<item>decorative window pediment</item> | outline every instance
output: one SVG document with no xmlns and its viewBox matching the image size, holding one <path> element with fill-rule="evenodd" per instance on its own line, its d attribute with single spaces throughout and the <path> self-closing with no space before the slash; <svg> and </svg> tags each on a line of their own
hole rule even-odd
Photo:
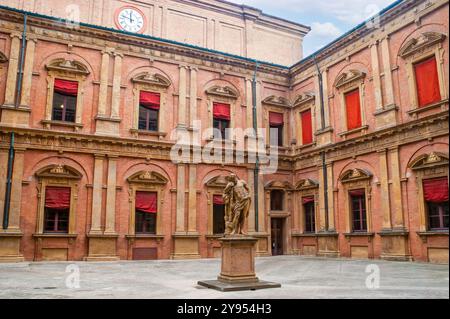
<svg viewBox="0 0 450 319">
<path fill-rule="evenodd" d="M 296 98 L 293 105 L 295 106 L 299 106 L 312 103 L 315 101 L 315 94 L 312 92 L 306 92 L 296 97 Z"/>
<path fill-rule="evenodd" d="M 85 65 L 77 61 L 73 61 L 62 59 L 58 59 L 51 62 L 47 65 L 46 66 L 47 70 L 52 71 L 54 71 L 65 74 L 67 73 L 70 74 L 74 74 L 87 75 L 90 73 Z"/>
<path fill-rule="evenodd" d="M 8 61 L 8 59 L 0 50 L 0 63 L 4 63 Z"/>
<path fill-rule="evenodd" d="M 399 51 L 399 55 L 404 58 L 413 54 L 423 51 L 423 50 L 443 41 L 447 37 L 443 34 L 434 32 L 426 32 L 415 38 L 411 39 L 405 43 Z"/>
<path fill-rule="evenodd" d="M 272 105 L 277 106 L 286 107 L 288 106 L 288 102 L 285 98 L 273 95 L 270 96 L 265 98 L 262 102 L 264 104 Z"/>
<path fill-rule="evenodd" d="M 237 91 L 234 89 L 228 86 L 223 86 L 225 87 L 219 86 L 211 86 L 213 87 L 207 89 L 206 92 L 206 94 L 210 95 L 214 95 L 228 98 L 237 99 L 239 95 Z"/>
<path fill-rule="evenodd" d="M 213 177 L 213 178 L 209 180 L 206 184 L 207 187 L 224 188 L 228 184 L 227 177 L 225 176 L 220 175 L 220 176 Z"/>
<path fill-rule="evenodd" d="M 48 178 L 73 179 L 81 179 L 82 175 L 76 170 L 75 169 L 65 165 L 52 165 L 41 169 L 35 173 L 38 178 Z"/>
<path fill-rule="evenodd" d="M 292 184 L 287 181 L 282 182 L 280 181 L 271 181 L 266 184 L 264 188 L 267 190 L 281 189 L 286 190 L 293 190 L 294 188 Z"/>
<path fill-rule="evenodd" d="M 164 185 L 168 183 L 168 180 L 162 175 L 161 174 L 154 171 L 141 171 L 134 174 L 127 179 L 129 183 L 151 184 L 157 184 Z"/>
<path fill-rule="evenodd" d="M 139 74 L 131 79 L 134 83 L 138 83 L 146 85 L 150 85 L 168 88 L 171 84 L 171 81 L 166 77 L 160 74 L 156 73 L 150 73 L 147 72 Z"/>
<path fill-rule="evenodd" d="M 317 188 L 319 187 L 319 183 L 317 181 L 310 179 L 301 179 L 297 184 L 296 189 L 299 190 L 307 190 Z"/>
<path fill-rule="evenodd" d="M 416 170 L 425 169 L 433 167 L 442 166 L 448 166 L 449 162 L 448 159 L 448 155 L 446 155 L 441 153 L 431 152 L 433 153 L 421 155 L 417 158 L 409 165 L 411 169 Z"/>
<path fill-rule="evenodd" d="M 372 177 L 371 173 L 365 170 L 361 169 L 351 169 L 346 171 L 341 175 L 340 180 L 342 183 L 353 182 L 363 180 L 368 180 Z"/>
<path fill-rule="evenodd" d="M 336 88 L 340 88 L 349 84 L 354 83 L 358 81 L 362 81 L 366 76 L 366 73 L 362 71 L 358 70 L 349 70 L 349 71 L 342 74 L 337 77 L 335 86 Z"/>
</svg>

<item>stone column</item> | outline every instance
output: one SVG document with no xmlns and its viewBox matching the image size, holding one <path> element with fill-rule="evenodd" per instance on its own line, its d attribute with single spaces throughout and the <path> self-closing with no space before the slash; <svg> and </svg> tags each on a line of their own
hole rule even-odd
<svg viewBox="0 0 450 319">
<path fill-rule="evenodd" d="M 245 79 L 246 85 L 246 128 L 252 128 L 253 126 L 253 107 L 252 88 L 252 79 Z"/>
<path fill-rule="evenodd" d="M 379 66 L 378 53 L 378 42 L 374 42 L 376 43 L 370 45 L 371 58 L 372 70 L 372 74 L 374 87 L 375 93 L 374 91 L 375 99 L 375 107 L 378 111 L 378 109 L 382 109 L 383 105 L 382 100 L 381 83 Z"/>
<path fill-rule="evenodd" d="M 14 33 L 10 35 L 11 37 L 11 44 L 7 76 L 6 83 L 5 98 L 4 103 L 5 105 L 14 106 L 16 98 L 16 90 L 18 70 L 19 58 L 20 50 L 20 46 L 22 35 Z"/>
<path fill-rule="evenodd" d="M 265 199 L 264 201 L 265 195 L 263 177 L 260 173 L 258 179 L 258 212 L 254 212 L 259 214 L 258 215 L 258 232 L 263 233 L 267 231 L 266 228 L 266 222 L 265 217 L 266 219 L 265 213 L 266 209 L 265 208 Z"/>
<path fill-rule="evenodd" d="M 102 195 L 103 173 L 104 155 L 95 155 L 94 166 L 93 190 L 92 203 L 92 211 L 91 228 L 90 233 L 97 234 L 101 233 L 101 224 L 102 202 Z"/>
<path fill-rule="evenodd" d="M 387 35 L 381 42 L 381 46 L 384 72 L 385 84 L 385 98 L 386 96 L 385 106 L 395 105 L 393 84 L 392 73 L 390 57 L 389 42 L 389 38 Z"/>
<path fill-rule="evenodd" d="M 22 86 L 20 105 L 24 107 L 30 107 L 30 95 L 32 83 L 33 69 L 35 52 L 35 48 L 37 40 L 33 38 L 28 37 L 27 40 L 26 54 L 24 66 L 24 70 Z"/>
<path fill-rule="evenodd" d="M 324 176 L 322 166 L 318 166 L 319 184 L 319 217 L 318 226 L 317 228 L 319 232 L 323 232 L 326 230 L 325 225 L 325 207 L 324 186 Z"/>
<path fill-rule="evenodd" d="M 116 195 L 116 183 L 117 175 L 116 177 L 117 165 L 117 157 L 113 156 L 109 156 L 108 163 L 108 178 L 107 183 L 106 206 L 106 215 L 105 230 L 105 234 L 116 234 L 115 225 L 115 217 Z"/>
<path fill-rule="evenodd" d="M 255 192 L 254 183 L 254 170 L 252 169 L 248 169 L 247 172 L 247 177 L 248 175 L 247 182 L 248 186 L 250 190 L 251 198 L 251 204 L 249 212 L 248 221 L 248 232 L 251 233 L 255 232 L 255 205 L 254 200 L 255 202 L 254 190 Z"/>
<path fill-rule="evenodd" d="M 245 44 L 245 48 L 243 48 L 245 51 L 246 57 L 254 56 L 253 51 L 255 46 L 254 45 L 254 39 L 253 35 L 254 25 L 254 20 L 246 18 L 245 21 L 245 33 L 246 39 Z"/>
<path fill-rule="evenodd" d="M 12 180 L 10 208 L 9 215 L 9 222 L 8 231 L 19 232 L 20 230 L 20 220 L 21 204 L 22 184 L 24 165 L 24 160 L 25 150 L 15 148 L 15 151 Z"/>
<path fill-rule="evenodd" d="M 177 164 L 177 184 L 176 207 L 176 232 L 179 233 L 185 232 L 185 164 Z"/>
<path fill-rule="evenodd" d="M 197 179 L 197 166 L 192 163 L 189 167 L 189 187 L 188 210 L 189 208 L 188 215 L 188 233 L 197 233 L 197 189 L 196 185 Z"/>
<path fill-rule="evenodd" d="M 328 231 L 335 231 L 335 224 L 334 205 L 334 189 L 333 185 L 334 185 L 333 163 L 327 163 L 327 167 L 328 185 Z"/>
<path fill-rule="evenodd" d="M 120 114 L 121 90 L 121 81 L 122 67 L 122 63 L 123 55 L 119 53 L 114 53 L 114 71 L 113 80 L 112 97 L 111 118 L 115 119 L 119 119 L 120 118 Z"/>
<path fill-rule="evenodd" d="M 178 126 L 186 126 L 186 94 L 187 88 L 186 90 L 187 84 L 187 67 L 183 65 L 179 65 L 179 96 L 178 117 Z"/>
<path fill-rule="evenodd" d="M 102 55 L 100 75 L 100 83 L 99 94 L 98 107 L 98 111 L 97 115 L 101 117 L 105 117 L 106 113 L 107 99 L 108 88 L 109 74 L 109 66 L 110 52 L 105 49 L 102 51 Z"/>
<path fill-rule="evenodd" d="M 398 229 L 402 229 L 405 227 L 404 224 L 403 210 L 402 197 L 401 183 L 400 170 L 400 165 L 398 147 L 394 147 L 396 148 L 389 149 L 390 164 L 391 170 L 392 188 L 393 210 L 394 219 L 393 222 L 393 227 Z"/>
<path fill-rule="evenodd" d="M 330 125 L 329 110 L 329 106 L 328 87 L 328 69 L 324 69 L 322 73 L 323 91 L 324 107 L 325 127 L 329 127 Z"/>
<path fill-rule="evenodd" d="M 4 205 L 5 198 L 6 184 L 7 175 L 8 159 L 8 150 L 6 149 L 0 149 L 0 181 L 2 181 L 0 184 L 0 223 L 4 222 L 3 221 Z"/>
<path fill-rule="evenodd" d="M 387 157 L 386 150 L 379 151 L 380 175 L 380 184 L 381 202 L 381 206 L 383 218 L 382 227 L 383 230 L 390 230 L 392 225 L 391 222 L 390 198 L 389 189 L 389 181 L 388 172 Z"/>
<path fill-rule="evenodd" d="M 198 69 L 194 67 L 191 67 L 190 70 L 190 124 L 192 127 L 195 120 L 199 120 L 198 116 L 197 107 L 197 75 Z"/>
</svg>

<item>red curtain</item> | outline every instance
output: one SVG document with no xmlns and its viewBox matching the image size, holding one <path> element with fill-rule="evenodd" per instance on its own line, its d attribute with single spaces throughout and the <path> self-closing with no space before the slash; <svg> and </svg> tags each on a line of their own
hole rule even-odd
<svg viewBox="0 0 450 319">
<path fill-rule="evenodd" d="M 353 190 L 349 191 L 349 194 L 352 196 L 364 196 L 365 194 L 365 190 L 363 189 L 359 189 L 357 190 Z"/>
<path fill-rule="evenodd" d="M 136 192 L 135 209 L 146 213 L 157 213 L 157 193 L 155 192 L 138 192 L 140 191 Z"/>
<path fill-rule="evenodd" d="M 159 93 L 155 93 L 143 91 L 141 91 L 140 94 L 140 102 L 139 100 L 140 105 L 144 106 L 151 109 L 158 110 L 160 109 L 160 95 Z"/>
<path fill-rule="evenodd" d="M 76 81 L 72 81 L 59 79 L 55 79 L 54 86 L 54 91 L 61 94 L 72 96 L 77 96 L 78 92 L 78 82 Z"/>
<path fill-rule="evenodd" d="M 432 57 L 422 62 L 415 64 L 415 75 L 416 79 L 417 91 L 419 107 L 421 107 L 437 102 L 441 100 L 440 90 L 437 69 L 437 65 L 435 57 Z"/>
<path fill-rule="evenodd" d="M 307 197 L 303 197 L 302 199 L 302 203 L 305 204 L 311 203 L 314 202 L 314 198 L 313 196 L 309 196 Z"/>
<path fill-rule="evenodd" d="M 345 99 L 347 115 L 347 129 L 350 130 L 355 129 L 361 127 L 361 115 L 360 100 L 360 96 L 359 89 L 350 92 L 346 94 L 345 95 Z"/>
<path fill-rule="evenodd" d="M 282 113 L 270 112 L 269 113 L 269 124 L 272 126 L 276 126 L 283 125 L 284 123 L 284 117 Z"/>
<path fill-rule="evenodd" d="M 302 142 L 304 145 L 313 143 L 312 126 L 312 117 L 311 110 L 307 110 L 307 111 L 301 113 L 302 131 Z"/>
<path fill-rule="evenodd" d="M 46 187 L 45 192 L 45 207 L 47 208 L 58 209 L 65 209 L 70 208 L 70 201 L 71 189 L 68 187 Z"/>
<path fill-rule="evenodd" d="M 228 122 L 231 118 L 230 113 L 230 106 L 229 104 L 219 103 L 214 103 L 213 106 L 213 117 L 216 119 L 228 120 Z"/>
<path fill-rule="evenodd" d="M 424 197 L 426 201 L 431 202 L 439 203 L 441 202 L 445 202 L 449 200 L 448 189 L 448 181 L 447 177 L 443 178 L 433 179 L 423 181 L 423 185 Z"/>
<path fill-rule="evenodd" d="M 214 195 L 213 198 L 213 204 L 220 205 L 224 205 L 224 201 L 222 195 Z"/>
</svg>

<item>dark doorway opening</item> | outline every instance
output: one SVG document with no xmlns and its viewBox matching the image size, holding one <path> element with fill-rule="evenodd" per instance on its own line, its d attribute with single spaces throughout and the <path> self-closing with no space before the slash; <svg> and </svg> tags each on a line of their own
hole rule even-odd
<svg viewBox="0 0 450 319">
<path fill-rule="evenodd" d="M 272 251 L 272 255 L 275 256 L 279 255 L 283 255 L 283 225 L 284 219 L 280 218 L 273 218 L 271 221 L 271 231 Z"/>
</svg>

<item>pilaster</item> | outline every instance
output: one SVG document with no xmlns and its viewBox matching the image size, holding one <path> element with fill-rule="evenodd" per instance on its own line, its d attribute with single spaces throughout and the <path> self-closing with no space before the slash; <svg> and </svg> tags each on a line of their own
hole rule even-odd
<svg viewBox="0 0 450 319">
<path fill-rule="evenodd" d="M 102 231 L 101 226 L 102 202 L 102 193 L 103 175 L 104 155 L 95 155 L 94 164 L 93 190 L 92 201 L 92 210 L 91 225 L 90 234 L 101 234 Z"/>
<path fill-rule="evenodd" d="M 116 186 L 117 174 L 116 176 L 117 168 L 117 157 L 113 156 L 108 156 L 108 170 L 107 183 L 106 206 L 106 215 L 105 230 L 105 234 L 116 234 L 115 224 L 115 220 L 116 214 L 115 215 L 116 197 Z"/>
<path fill-rule="evenodd" d="M 25 58 L 24 69 L 22 87 L 20 103 L 20 106 L 28 108 L 30 107 L 30 94 L 32 85 L 33 69 L 34 64 L 35 50 L 37 39 L 33 38 L 29 36 L 27 39 L 26 55 Z"/>
<path fill-rule="evenodd" d="M 186 103 L 187 81 L 187 67 L 183 65 L 179 65 L 179 95 L 178 116 L 178 126 L 186 126 Z"/>
<path fill-rule="evenodd" d="M 387 161 L 387 150 L 382 150 L 378 152 L 379 156 L 380 174 L 380 188 L 381 202 L 382 218 L 383 216 L 382 223 L 382 229 L 388 229 L 390 230 L 392 226 L 391 219 L 390 197 L 389 188 L 388 166 Z"/>
<path fill-rule="evenodd" d="M 8 65 L 8 69 L 6 83 L 5 97 L 4 104 L 7 106 L 14 106 L 16 99 L 16 90 L 18 70 L 20 50 L 22 35 L 18 33 L 13 33 L 9 36 L 11 36 L 11 43 L 9 59 Z"/>
</svg>

